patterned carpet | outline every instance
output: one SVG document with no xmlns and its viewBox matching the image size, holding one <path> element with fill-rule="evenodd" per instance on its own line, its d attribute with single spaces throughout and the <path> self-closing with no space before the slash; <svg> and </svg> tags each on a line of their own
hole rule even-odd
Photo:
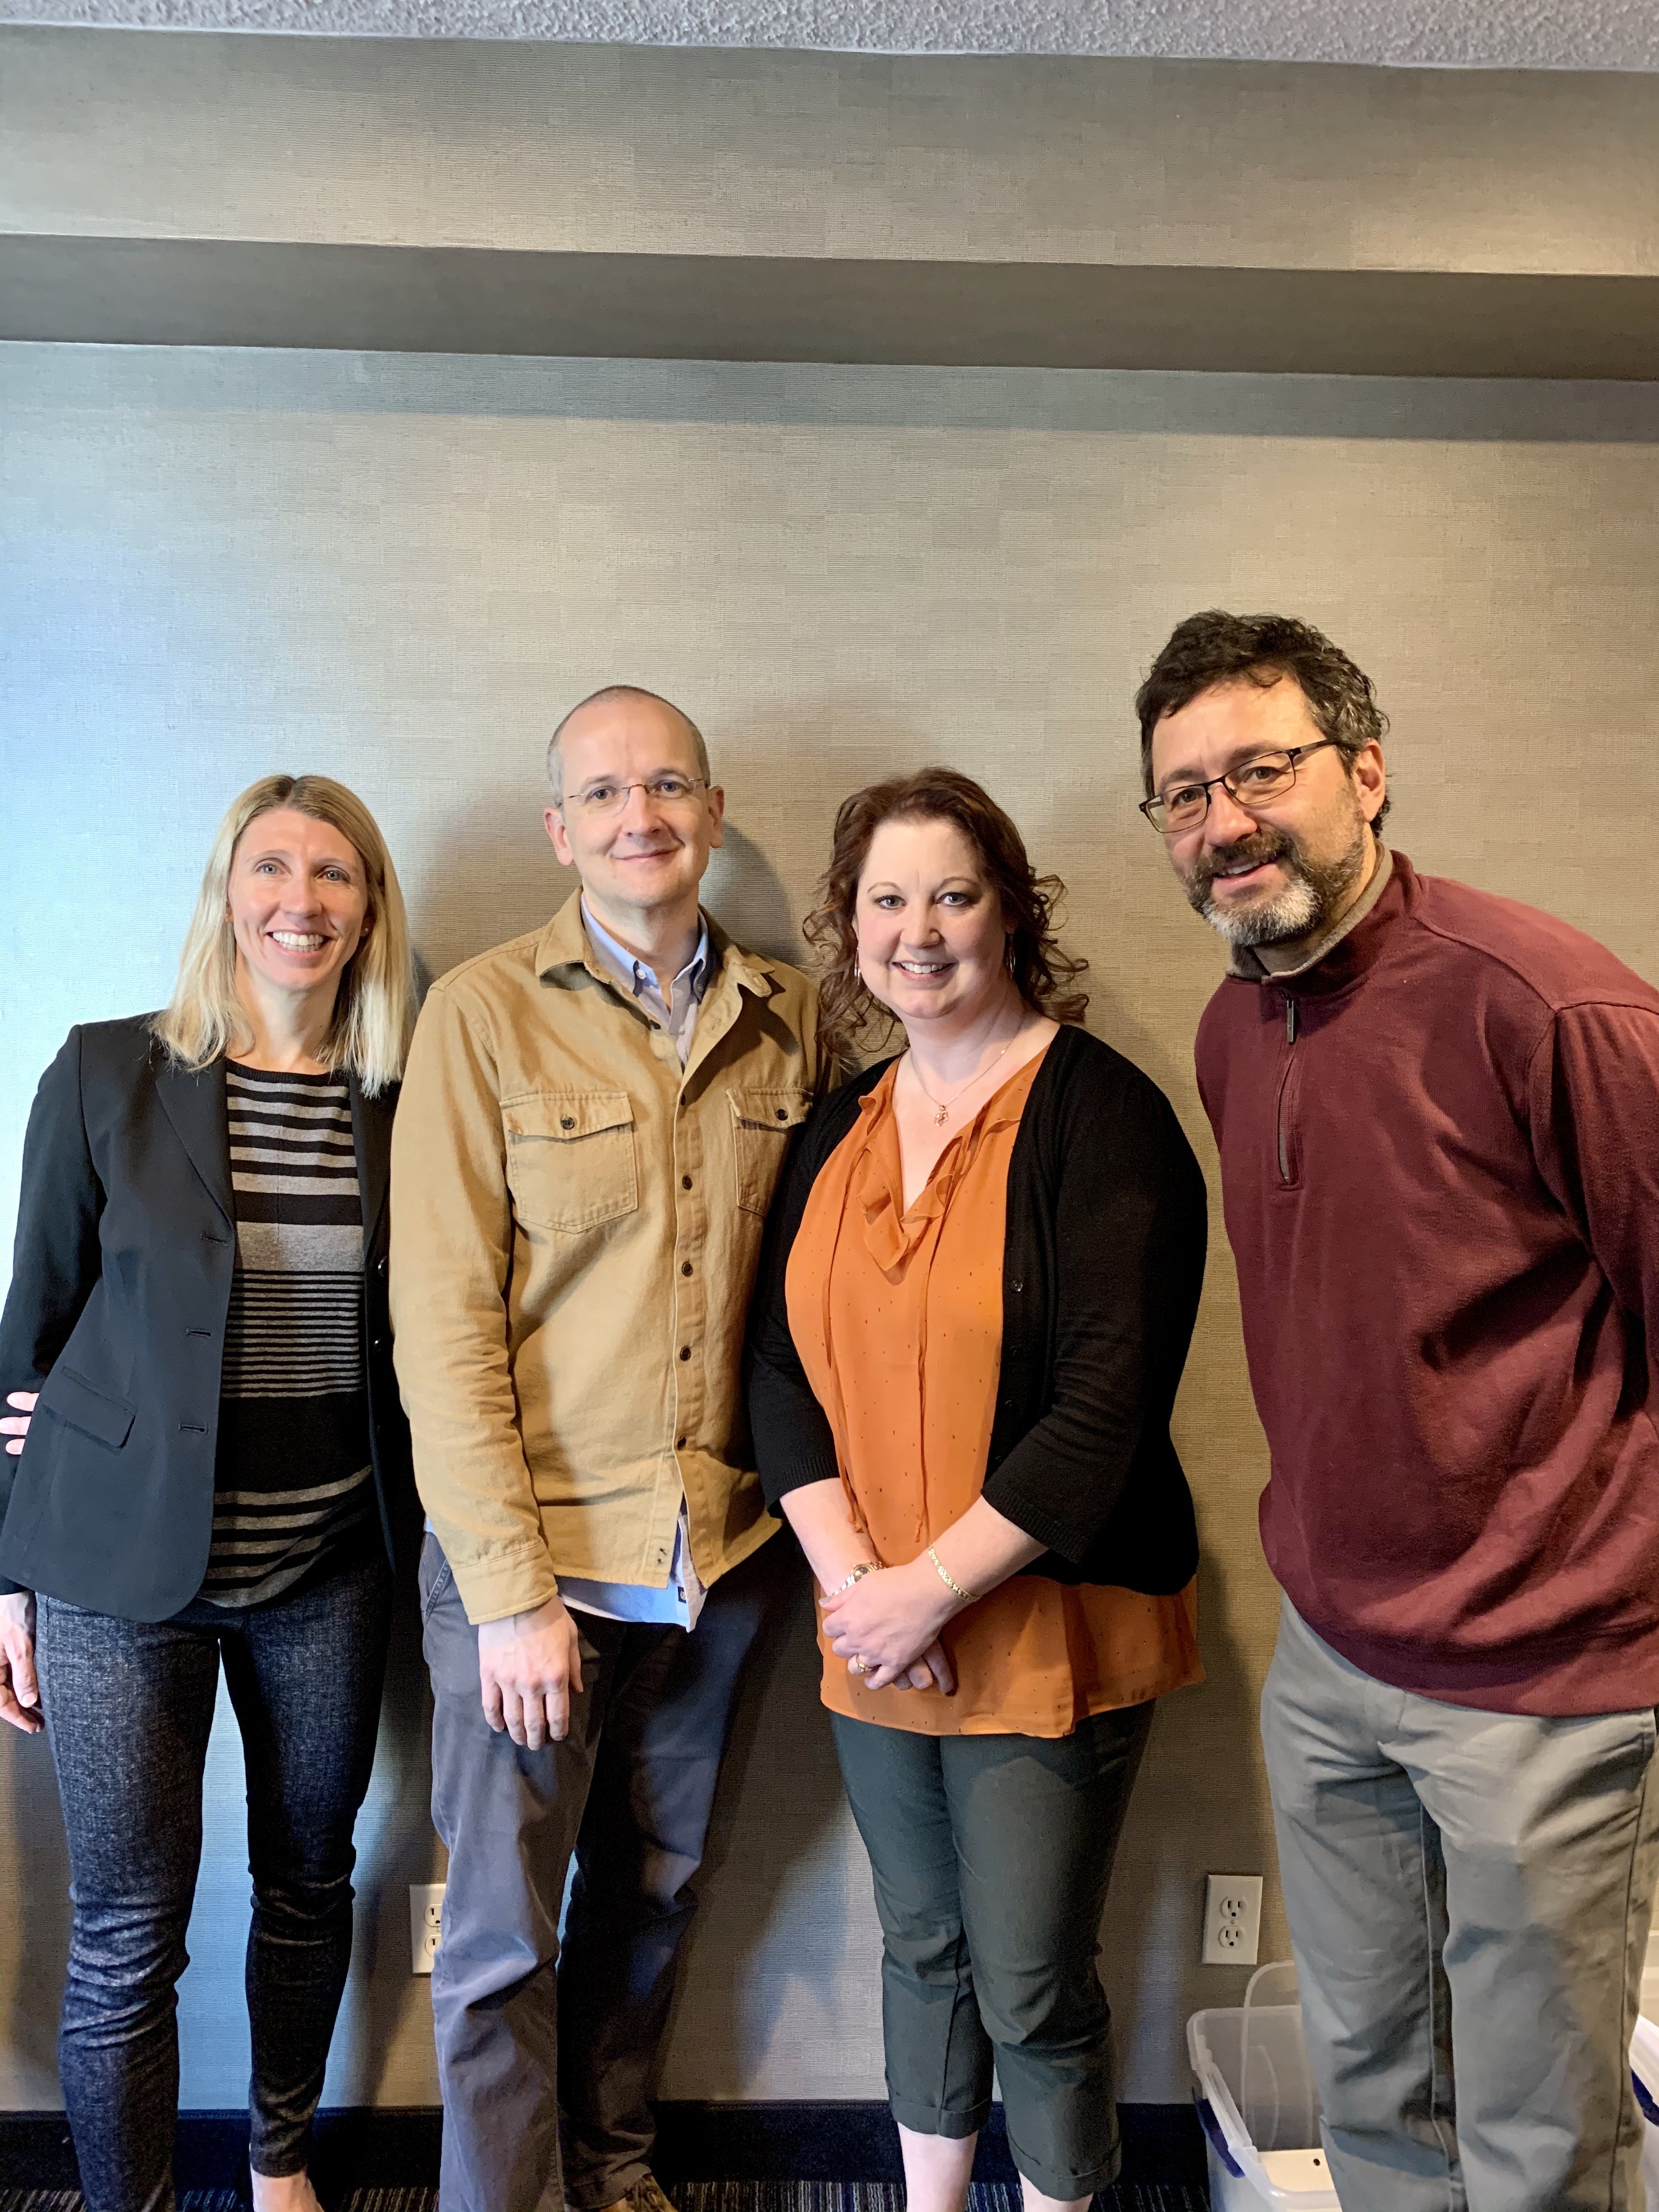
<svg viewBox="0 0 1659 2212">
<path fill-rule="evenodd" d="M 672 2191 L 681 2212 L 902 2212 L 902 2191 L 885 2184 L 685 2183 Z M 1203 2189 L 1163 2184 L 1127 2184 L 1097 2198 L 1096 2212 L 1206 2212 L 1207 2197 Z M 355 2191 L 340 2201 L 337 2212 L 436 2212 L 436 2191 L 417 2189 L 369 2189 Z M 77 2192 L 0 2189 L 0 2212 L 82 2212 L 82 2199 Z M 969 2212 L 1020 2212 L 1018 2190 L 1005 2185 L 975 2185 L 969 2193 Z M 231 2191 L 186 2191 L 179 2198 L 179 2212 L 246 2212 L 246 2203 Z"/>
</svg>

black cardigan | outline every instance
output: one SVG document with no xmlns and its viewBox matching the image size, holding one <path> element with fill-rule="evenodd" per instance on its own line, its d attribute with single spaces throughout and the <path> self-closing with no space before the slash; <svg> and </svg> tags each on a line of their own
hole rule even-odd
<svg viewBox="0 0 1659 2212">
<path fill-rule="evenodd" d="M 0 1454 L 0 1589 L 40 1589 L 88 1609 L 144 1621 L 168 1618 L 198 1593 L 211 1547 L 221 1365 L 237 1246 L 222 1059 L 194 1075 L 171 1065 L 143 1017 L 76 1028 L 41 1080 L 26 1136 L 13 1279 L 0 1321 L 0 1390 L 38 1390 L 40 1398 L 21 1457 Z M 394 1095 L 368 1098 L 353 1078 L 349 1084 L 364 1224 L 364 1333 L 373 1465 L 387 1551 L 412 1490 L 407 1430 L 392 1370 L 387 1304 L 387 1177 Z"/>
<path fill-rule="evenodd" d="M 1067 1583 L 1103 1583 L 1164 1595 L 1182 1589 L 1196 1570 L 1197 1539 L 1191 1495 L 1168 1428 L 1194 1322 L 1206 1253 L 1206 1195 L 1200 1169 L 1165 1097 L 1133 1064 L 1080 1029 L 1063 1026 L 1051 1043 L 1033 1084 L 1012 1154 L 1007 1187 L 1001 1367 L 983 1494 L 997 1510 L 1048 1549 L 1024 1571 Z M 830 1424 L 809 1385 L 788 1328 L 785 1273 L 811 1188 L 888 1062 L 830 1092 L 808 1118 L 771 1223 L 750 1328 L 749 1407 L 763 1485 L 770 1504 L 799 1486 L 838 1476 Z"/>
</svg>

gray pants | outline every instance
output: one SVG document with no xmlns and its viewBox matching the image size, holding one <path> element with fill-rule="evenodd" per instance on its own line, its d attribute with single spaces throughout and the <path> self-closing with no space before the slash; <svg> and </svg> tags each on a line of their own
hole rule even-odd
<svg viewBox="0 0 1659 2212">
<path fill-rule="evenodd" d="M 1323 2102 L 1327 2153 L 1345 2212 L 1643 2212 L 1639 2121 L 1633 2106 L 1627 2057 L 1659 1863 L 1659 1787 L 1650 1786 L 1656 1719 L 1651 1710 L 1579 1718 L 1534 1718 L 1463 1708 L 1389 1687 L 1340 1658 L 1286 1604 L 1261 1713 L 1282 1875 L 1311 2057 Z"/>
<path fill-rule="evenodd" d="M 1045 2195 L 1064 2200 L 1090 2196 L 1116 2177 L 1120 2151 L 1109 2008 L 1097 1972 L 1101 1922 L 1116 1844 L 1152 1723 L 1148 1704 L 1091 1717 L 1061 1740 L 999 1734 L 933 1737 L 834 1715 L 831 1726 L 850 1804 L 872 1862 L 877 1908 L 883 1931 L 883 2023 L 890 2101 L 896 2120 L 915 2132 L 961 2139 L 981 2130 L 990 2115 L 994 2065 L 1003 2092 L 1009 2148 L 1016 2167 Z"/>
<path fill-rule="evenodd" d="M 696 1630 L 622 1625 L 578 1613 L 583 1681 L 564 1742 L 530 1750 L 489 1729 L 480 1703 L 477 1640 L 437 1540 L 427 1536 L 419 1572 L 425 1650 L 434 1691 L 433 1815 L 451 1856 L 431 1999 L 445 2112 L 440 2185 L 441 2212 L 556 2212 L 565 2201 L 582 2210 L 613 2203 L 647 2172 L 653 2131 L 648 2099 L 672 1997 L 677 1954 L 696 1906 L 695 1887 L 742 1669 L 783 1585 L 790 1555 L 775 1540 L 712 1588 Z M 561 1948 L 559 1917 L 573 1856 L 575 1866 Z"/>
</svg>

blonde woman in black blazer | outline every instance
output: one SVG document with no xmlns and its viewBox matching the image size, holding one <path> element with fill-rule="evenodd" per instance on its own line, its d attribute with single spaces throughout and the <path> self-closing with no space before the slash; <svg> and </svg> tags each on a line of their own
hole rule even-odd
<svg viewBox="0 0 1659 2212">
<path fill-rule="evenodd" d="M 386 1647 L 392 1519 L 410 1474 L 386 1322 L 386 1182 L 392 1115 L 412 1012 L 408 936 L 395 874 L 372 816 L 328 778 L 275 776 L 242 793 L 218 831 L 171 1004 L 162 1014 L 76 1028 L 42 1079 L 26 1139 L 14 1274 L 1 1322 L 0 1720 L 48 1736 L 65 1814 L 75 1910 L 58 2053 L 88 2212 L 167 2212 L 179 2081 L 174 1995 L 201 1850 L 203 1771 L 221 1663 L 245 1741 L 253 1898 L 247 1978 L 252 2049 L 251 2170 L 256 2212 L 314 2212 L 308 2137 L 350 1953 L 352 1829 L 369 1779 Z"/>
</svg>

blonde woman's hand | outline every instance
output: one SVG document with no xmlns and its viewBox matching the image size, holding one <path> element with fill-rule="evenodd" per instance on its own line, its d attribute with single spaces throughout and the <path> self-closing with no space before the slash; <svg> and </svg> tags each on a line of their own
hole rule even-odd
<svg viewBox="0 0 1659 2212">
<path fill-rule="evenodd" d="M 6 1394 L 6 1405 L 15 1412 L 0 1418 L 0 1435 L 6 1437 L 5 1450 L 9 1455 L 16 1456 L 21 1454 L 30 1425 L 30 1418 L 38 1402 L 38 1392 L 14 1391 Z"/>
<path fill-rule="evenodd" d="M 24 1733 L 33 1735 L 42 1728 L 34 1662 L 35 1601 L 32 1594 L 24 1592 L 0 1595 L 0 1718 Z"/>
</svg>

